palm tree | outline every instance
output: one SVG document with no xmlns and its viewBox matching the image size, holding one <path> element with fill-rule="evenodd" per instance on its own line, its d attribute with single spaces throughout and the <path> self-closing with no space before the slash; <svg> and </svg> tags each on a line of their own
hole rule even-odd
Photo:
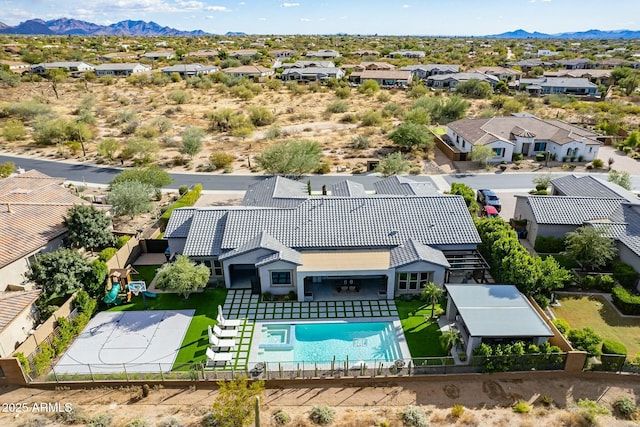
<svg viewBox="0 0 640 427">
<path fill-rule="evenodd" d="M 431 315 L 430 319 L 434 319 L 435 306 L 438 302 L 440 298 L 443 294 L 443 289 L 432 282 L 428 282 L 425 286 L 422 291 L 421 296 L 422 300 L 428 302 L 431 306 Z"/>
<path fill-rule="evenodd" d="M 439 339 L 441 344 L 443 348 L 445 348 L 446 352 L 449 353 L 453 347 L 457 345 L 462 344 L 462 339 L 460 331 L 456 329 L 450 329 L 444 332 L 443 332 Z"/>
</svg>

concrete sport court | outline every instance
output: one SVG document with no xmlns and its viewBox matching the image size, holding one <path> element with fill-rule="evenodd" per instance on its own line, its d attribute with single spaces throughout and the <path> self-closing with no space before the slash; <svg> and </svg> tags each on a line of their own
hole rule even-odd
<svg viewBox="0 0 640 427">
<path fill-rule="evenodd" d="M 58 374 L 93 374 L 129 372 L 167 372 L 171 370 L 195 310 L 165 310 L 153 311 L 100 312 L 93 318 L 55 366 L 54 371 Z"/>
</svg>

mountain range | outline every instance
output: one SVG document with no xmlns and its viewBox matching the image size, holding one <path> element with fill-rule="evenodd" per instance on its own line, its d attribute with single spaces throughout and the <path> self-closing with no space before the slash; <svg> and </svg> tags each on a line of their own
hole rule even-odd
<svg viewBox="0 0 640 427">
<path fill-rule="evenodd" d="M 34 19 L 25 21 L 16 26 L 8 26 L 0 21 L 0 33 L 5 34 L 53 35 L 100 35 L 123 36 L 199 36 L 209 34 L 201 30 L 189 31 L 182 31 L 152 22 L 125 20 L 106 26 L 80 20 L 64 18 L 54 20 L 44 21 L 40 19 Z"/>
<path fill-rule="evenodd" d="M 521 29 L 494 35 L 483 36 L 489 38 L 516 39 L 532 38 L 537 39 L 636 39 L 640 38 L 640 31 L 626 30 L 605 31 L 594 29 L 581 32 L 570 32 L 551 34 L 536 32 L 531 33 Z"/>
</svg>

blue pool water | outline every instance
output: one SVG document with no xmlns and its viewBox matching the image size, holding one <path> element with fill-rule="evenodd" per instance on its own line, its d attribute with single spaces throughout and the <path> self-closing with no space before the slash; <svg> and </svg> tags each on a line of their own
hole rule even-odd
<svg viewBox="0 0 640 427">
<path fill-rule="evenodd" d="M 344 322 L 340 323 L 284 324 L 264 324 L 260 335 L 261 361 L 330 362 L 335 356 L 336 360 L 344 360 L 348 357 L 352 361 L 392 361 L 403 357 L 398 340 L 396 328 L 392 322 Z M 276 337 L 284 336 L 289 327 L 289 339 L 287 345 L 277 345 L 285 343 Z"/>
</svg>

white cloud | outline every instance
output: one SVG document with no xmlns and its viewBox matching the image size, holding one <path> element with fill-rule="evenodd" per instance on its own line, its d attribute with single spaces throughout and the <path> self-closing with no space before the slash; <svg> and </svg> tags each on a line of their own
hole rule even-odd
<svg viewBox="0 0 640 427">
<path fill-rule="evenodd" d="M 300 18 L 299 21 L 302 22 L 311 22 L 311 19 L 307 18 Z"/>
<path fill-rule="evenodd" d="M 406 4 L 405 3 L 402 7 L 402 8 L 406 8 L 404 9 L 410 8 L 410 5 Z"/>
<path fill-rule="evenodd" d="M 259 21 L 267 21 L 267 18 L 263 17 L 258 18 Z"/>
<path fill-rule="evenodd" d="M 337 19 L 341 20 L 347 20 L 348 18 L 348 16 L 342 16 Z"/>
<path fill-rule="evenodd" d="M 231 12 L 231 10 L 224 6 L 208 6 L 203 9 L 207 11 L 224 12 Z"/>
<path fill-rule="evenodd" d="M 284 2 L 283 4 L 282 2 L 280 6 L 285 8 L 296 7 L 300 6 L 300 3 L 294 3 Z"/>
<path fill-rule="evenodd" d="M 246 4 L 246 2 L 242 1 L 237 4 L 242 6 Z"/>
</svg>

